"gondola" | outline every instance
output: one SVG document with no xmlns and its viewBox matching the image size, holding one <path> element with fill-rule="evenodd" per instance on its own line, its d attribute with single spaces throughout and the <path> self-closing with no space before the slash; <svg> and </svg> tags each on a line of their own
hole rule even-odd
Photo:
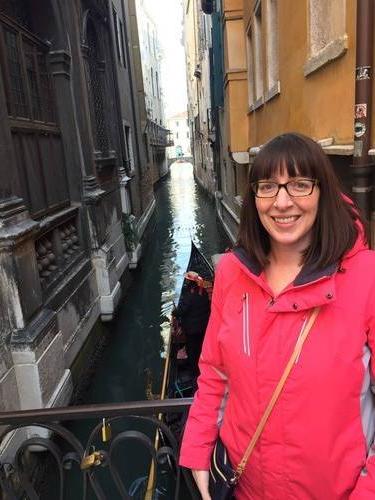
<svg viewBox="0 0 375 500">
<path fill-rule="evenodd" d="M 190 372 L 188 360 L 184 352 L 185 335 L 173 314 L 172 313 L 171 323 L 170 336 L 167 348 L 167 356 L 163 376 L 163 381 L 160 395 L 160 399 L 169 398 L 189 397 L 193 395 L 196 382 L 194 375 Z M 200 285 L 206 288 L 207 292 L 211 293 L 214 276 L 214 272 L 213 268 L 208 261 L 192 241 L 190 256 L 185 275 L 190 271 L 196 272 L 200 279 Z M 177 414 L 169 414 L 163 417 L 161 414 L 157 417 L 164 420 L 179 442 L 186 417 L 186 415 Z M 157 497 L 164 497 L 162 493 L 155 490 L 155 467 L 152 462 L 147 480 L 145 492 L 143 496 L 144 500 L 150 500 Z M 192 480 L 189 474 L 185 471 L 183 475 L 189 498 L 198 499 L 199 495 L 196 491 Z M 154 445 L 156 450 L 161 446 L 168 446 L 168 442 L 159 430 L 155 436 L 155 441 Z M 190 293 L 189 288 L 189 282 L 185 277 L 182 285 L 177 307 L 184 298 L 185 294 Z M 170 472 L 176 477 L 177 471 L 174 465 L 169 461 Z"/>
<path fill-rule="evenodd" d="M 196 386 L 196 377 L 191 371 L 188 361 L 185 348 L 185 336 L 183 330 L 172 313 L 171 326 L 171 339 L 169 355 L 169 370 L 167 388 L 167 397 L 172 399 L 177 398 L 193 396 Z M 194 272 L 198 274 L 201 280 L 201 285 L 206 289 L 210 298 L 214 277 L 214 271 L 213 267 L 192 241 L 191 246 L 191 252 L 185 275 L 186 276 L 189 272 Z M 169 417 L 168 424 L 174 432 L 177 438 L 179 438 L 183 426 L 182 423 L 181 415 L 173 415 Z M 178 307 L 186 294 L 189 293 L 189 280 L 185 277 L 181 289 L 177 306 Z"/>
</svg>

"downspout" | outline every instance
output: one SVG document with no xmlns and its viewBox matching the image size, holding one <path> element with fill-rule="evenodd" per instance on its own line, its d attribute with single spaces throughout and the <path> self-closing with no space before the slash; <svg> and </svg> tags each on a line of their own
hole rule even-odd
<svg viewBox="0 0 375 500">
<path fill-rule="evenodd" d="M 373 0 L 357 0 L 356 45 L 356 67 L 355 90 L 354 137 L 354 146 L 352 171 L 354 179 L 352 189 L 354 198 L 367 220 L 370 220 L 371 213 L 372 177 L 374 170 L 374 163 L 368 153 L 371 146 L 372 91 L 373 77 L 373 17 L 374 11 Z"/>
</svg>

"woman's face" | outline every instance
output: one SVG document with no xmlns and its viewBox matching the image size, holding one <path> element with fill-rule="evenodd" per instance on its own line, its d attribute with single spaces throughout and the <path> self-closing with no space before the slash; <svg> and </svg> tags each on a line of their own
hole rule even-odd
<svg viewBox="0 0 375 500">
<path fill-rule="evenodd" d="M 287 248 L 292 251 L 301 252 L 305 250 L 311 242 L 312 230 L 313 225 L 316 219 L 320 194 L 319 187 L 315 186 L 311 194 L 303 197 L 293 197 L 288 194 L 285 188 L 281 188 L 276 196 L 269 198 L 255 198 L 255 202 L 259 217 L 262 224 L 269 235 L 272 249 L 283 248 Z M 286 170 L 283 170 L 271 179 L 265 179 L 279 184 L 283 184 L 291 180 L 298 179 L 303 177 L 296 177 L 290 178 Z"/>
</svg>

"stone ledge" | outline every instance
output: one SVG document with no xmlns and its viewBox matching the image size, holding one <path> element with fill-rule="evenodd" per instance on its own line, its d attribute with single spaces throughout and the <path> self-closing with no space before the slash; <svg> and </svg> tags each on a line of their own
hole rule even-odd
<svg viewBox="0 0 375 500">
<path fill-rule="evenodd" d="M 249 106 L 249 111 L 250 113 L 258 109 L 264 105 L 264 97 L 262 96 L 259 98 L 253 103 Z"/>
<path fill-rule="evenodd" d="M 266 102 L 268 102 L 281 93 L 281 89 L 280 82 L 279 80 L 266 92 L 264 100 Z"/>
<path fill-rule="evenodd" d="M 337 155 L 350 156 L 353 154 L 354 150 L 354 146 L 351 144 L 343 144 L 341 145 L 337 144 L 339 145 L 322 146 L 323 151 L 328 155 Z"/>
<path fill-rule="evenodd" d="M 135 269 L 137 266 L 139 259 L 140 261 L 142 251 L 142 247 L 141 244 L 138 244 L 136 248 L 133 251 L 129 252 L 128 251 L 129 263 L 129 269 Z"/>
<path fill-rule="evenodd" d="M 137 223 L 137 232 L 139 236 L 140 240 L 142 238 L 149 221 L 154 212 L 156 204 L 155 198 L 153 198 L 149 205 L 143 213 L 141 217 L 139 219 Z"/>
<path fill-rule="evenodd" d="M 345 33 L 345 35 L 334 40 L 329 43 L 321 50 L 315 54 L 311 55 L 306 61 L 304 67 L 304 76 L 306 77 L 333 61 L 343 56 L 346 52 L 348 48 L 348 37 Z"/>
<path fill-rule="evenodd" d="M 11 345 L 13 358 L 15 362 L 20 362 L 15 360 L 16 353 L 20 352 L 24 353 L 25 352 L 32 354 L 32 357 L 27 356 L 27 361 L 24 358 L 22 362 L 33 362 L 38 358 L 37 352 L 39 345 L 46 336 L 53 336 L 58 333 L 56 313 L 50 309 L 46 308 L 40 311 L 28 324 L 24 329 L 19 329 L 14 331 L 11 338 Z"/>
<path fill-rule="evenodd" d="M 88 337 L 100 315 L 100 307 L 99 298 L 97 298 L 85 315 L 80 321 L 77 326 L 73 333 L 70 337 L 66 342 L 64 346 L 64 350 L 65 366 L 69 367 L 73 364 L 74 360 L 81 350 Z"/>
<path fill-rule="evenodd" d="M 110 295 L 101 296 L 100 299 L 101 321 L 105 322 L 110 321 L 114 318 L 114 313 L 119 303 L 121 296 L 121 286 L 119 281 L 116 285 Z"/>
<path fill-rule="evenodd" d="M 225 209 L 231 216 L 238 225 L 240 223 L 240 219 L 239 218 L 231 208 L 224 200 L 221 200 L 221 203 Z"/>
</svg>

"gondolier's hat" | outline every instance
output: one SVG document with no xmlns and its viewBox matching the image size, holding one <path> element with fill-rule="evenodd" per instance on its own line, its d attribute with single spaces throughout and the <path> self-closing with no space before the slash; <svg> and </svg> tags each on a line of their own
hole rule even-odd
<svg viewBox="0 0 375 500">
<path fill-rule="evenodd" d="M 197 272 L 193 271 L 189 271 L 185 273 L 184 274 L 184 278 L 188 280 L 193 281 L 198 283 L 198 282 L 202 281 L 203 278 L 199 276 L 199 275 Z"/>
<path fill-rule="evenodd" d="M 184 278 L 191 281 L 195 282 L 198 286 L 198 287 L 207 289 L 208 288 L 212 287 L 212 282 L 206 280 L 200 276 L 197 272 L 193 271 L 189 271 L 184 274 Z"/>
</svg>

